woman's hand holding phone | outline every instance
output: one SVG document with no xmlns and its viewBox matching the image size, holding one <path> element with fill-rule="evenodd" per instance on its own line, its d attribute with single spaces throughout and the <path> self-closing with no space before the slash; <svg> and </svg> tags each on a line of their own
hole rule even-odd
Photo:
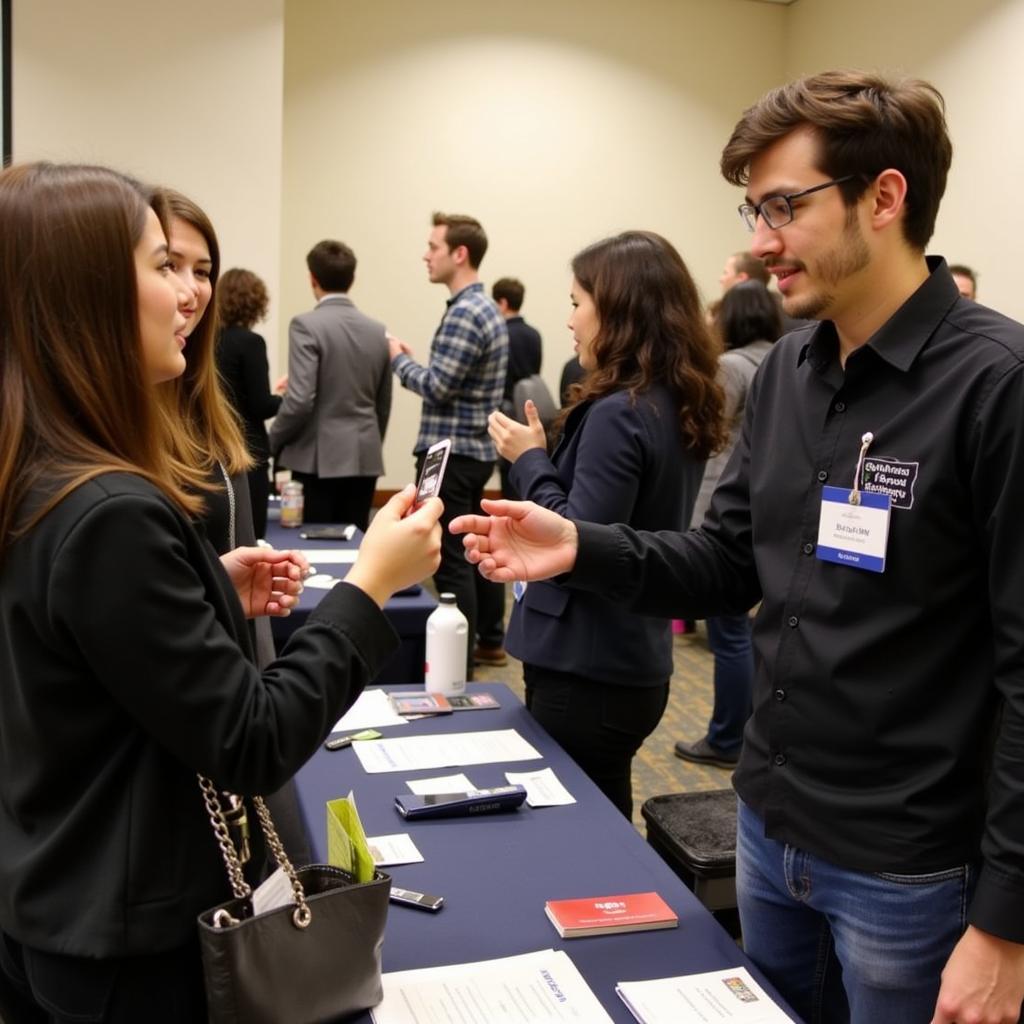
<svg viewBox="0 0 1024 1024">
<path fill-rule="evenodd" d="M 360 546 L 357 560 L 345 578 L 345 582 L 359 587 L 382 608 L 393 593 L 420 581 L 435 572 L 440 562 L 441 542 L 441 528 L 439 521 L 444 506 L 438 497 L 430 497 L 415 509 L 417 489 L 411 483 L 391 498 L 375 515 Z"/>
</svg>

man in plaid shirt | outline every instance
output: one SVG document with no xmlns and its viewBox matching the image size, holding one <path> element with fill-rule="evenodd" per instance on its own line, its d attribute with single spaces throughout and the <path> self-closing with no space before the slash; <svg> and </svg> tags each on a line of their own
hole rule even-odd
<svg viewBox="0 0 1024 1024">
<path fill-rule="evenodd" d="M 483 490 L 494 469 L 496 452 L 487 430 L 488 415 L 501 404 L 507 368 L 508 338 L 505 320 L 479 280 L 478 268 L 487 248 L 487 237 L 480 223 L 469 216 L 435 213 L 424 259 L 431 282 L 445 285 L 450 293 L 447 308 L 432 341 L 427 366 L 416 363 L 406 342 L 389 335 L 392 367 L 402 386 L 423 397 L 420 428 L 414 449 L 418 477 L 427 448 L 448 436 L 453 442 L 439 496 L 444 501 L 442 555 L 434 580 L 439 592 L 452 592 L 468 621 L 467 680 L 472 678 L 474 641 L 477 623 L 477 574 L 464 557 L 461 539 L 448 533 L 447 522 L 459 515 L 478 512 Z"/>
</svg>

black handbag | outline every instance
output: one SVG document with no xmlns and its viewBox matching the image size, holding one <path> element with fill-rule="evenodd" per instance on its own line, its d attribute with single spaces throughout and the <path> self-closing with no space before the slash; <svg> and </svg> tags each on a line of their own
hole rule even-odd
<svg viewBox="0 0 1024 1024">
<path fill-rule="evenodd" d="M 252 915 L 251 888 L 245 880 L 217 790 L 201 776 L 200 785 L 236 898 L 198 915 L 198 923 L 210 1024 L 317 1024 L 338 1020 L 381 1002 L 381 951 L 388 908 L 390 877 L 378 871 L 370 882 L 358 883 L 344 870 L 330 865 L 312 865 L 295 870 L 287 857 L 262 797 L 252 800 L 269 849 L 290 880 L 295 902 L 256 916 Z"/>
</svg>

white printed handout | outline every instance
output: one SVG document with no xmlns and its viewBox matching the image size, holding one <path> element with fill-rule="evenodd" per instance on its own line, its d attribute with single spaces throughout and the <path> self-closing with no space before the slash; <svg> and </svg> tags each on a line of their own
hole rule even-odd
<svg viewBox="0 0 1024 1024">
<path fill-rule="evenodd" d="M 453 775 L 416 780 L 407 780 L 406 784 L 413 793 L 419 795 L 437 795 L 455 793 L 465 793 L 476 789 L 465 774 L 460 773 Z"/>
<path fill-rule="evenodd" d="M 470 765 L 541 759 L 542 755 L 513 729 L 418 736 L 360 742 L 352 746 L 365 771 L 372 774 L 385 772 L 422 770 L 462 765 Z"/>
<path fill-rule="evenodd" d="M 557 806 L 576 803 L 576 799 L 561 783 L 551 768 L 545 768 L 531 772 L 506 772 L 505 777 L 509 783 L 523 785 L 527 791 L 527 803 L 532 807 Z"/>
<path fill-rule="evenodd" d="M 349 732 L 394 725 L 408 725 L 407 719 L 397 714 L 386 692 L 378 688 L 364 690 L 342 718 L 334 725 L 332 732 Z"/>
<path fill-rule="evenodd" d="M 371 1012 L 375 1024 L 421 1024 L 438 1021 L 457 1021 L 461 1024 L 531 1024 L 535 1022 L 573 1022 L 577 1024 L 612 1024 L 611 1020 L 569 957 L 562 951 L 545 950 L 511 957 L 473 963 L 386 973 L 382 976 L 384 999 Z"/>
<path fill-rule="evenodd" d="M 367 837 L 366 841 L 375 865 L 379 867 L 384 866 L 423 862 L 424 858 L 408 834 L 403 833 L 372 837 Z"/>
<path fill-rule="evenodd" d="M 740 1024 L 792 1024 L 791 1018 L 767 995 L 744 967 L 734 968 L 692 975 L 636 982 L 620 982 L 615 990 L 636 1019 L 643 1024 L 679 1024 L 683 1022 L 736 1022 Z"/>
<path fill-rule="evenodd" d="M 294 903 L 294 894 L 290 879 L 281 867 L 279 867 L 254 890 L 251 897 L 254 915 L 265 913 L 289 903 Z"/>
</svg>

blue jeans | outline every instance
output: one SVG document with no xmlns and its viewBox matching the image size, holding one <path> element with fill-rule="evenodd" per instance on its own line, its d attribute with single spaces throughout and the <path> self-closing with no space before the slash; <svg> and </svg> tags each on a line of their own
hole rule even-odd
<svg viewBox="0 0 1024 1024">
<path fill-rule="evenodd" d="M 711 617 L 706 620 L 709 647 L 714 657 L 714 673 L 713 677 L 714 699 L 713 711 L 707 734 L 707 740 L 715 749 L 729 755 L 738 755 L 742 745 L 744 726 L 751 712 L 753 678 L 754 674 L 750 617 L 745 614 Z"/>
<path fill-rule="evenodd" d="M 846 870 L 789 845 L 765 838 L 762 820 L 740 801 L 737 834 L 737 895 L 745 950 L 807 1024 L 926 1024 L 932 1017 L 939 989 L 941 971 L 966 925 L 966 911 L 976 880 L 975 866 L 965 865 L 925 875 L 875 874 Z"/>
</svg>

